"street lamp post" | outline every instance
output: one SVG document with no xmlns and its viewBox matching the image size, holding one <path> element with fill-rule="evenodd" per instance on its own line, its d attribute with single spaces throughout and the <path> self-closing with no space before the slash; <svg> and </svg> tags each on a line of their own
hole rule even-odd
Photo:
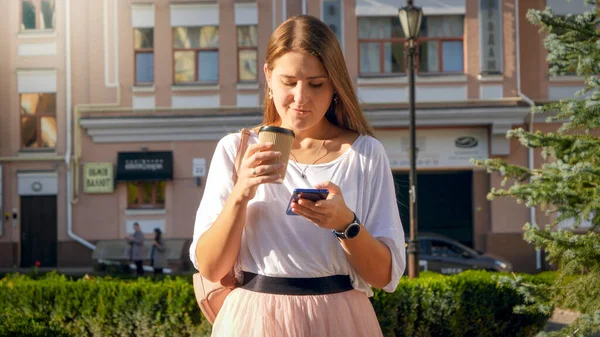
<svg viewBox="0 0 600 337">
<path fill-rule="evenodd" d="M 409 65 L 408 69 L 409 79 L 409 117 L 410 151 L 409 191 L 410 199 L 409 213 L 410 219 L 410 238 L 407 251 L 408 255 L 408 274 L 410 279 L 418 277 L 419 271 L 418 257 L 419 253 L 419 244 L 417 238 L 418 227 L 417 224 L 417 201 L 416 188 L 417 184 L 416 169 L 416 133 L 415 110 L 415 58 L 416 48 L 415 41 L 418 36 L 421 24 L 423 13 L 420 7 L 413 6 L 413 0 L 407 0 L 407 5 L 399 10 L 399 19 L 407 40 Z"/>
</svg>

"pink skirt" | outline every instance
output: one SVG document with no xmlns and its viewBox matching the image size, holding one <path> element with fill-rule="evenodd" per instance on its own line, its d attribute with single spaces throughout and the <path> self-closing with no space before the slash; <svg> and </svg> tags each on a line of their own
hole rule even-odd
<svg viewBox="0 0 600 337">
<path fill-rule="evenodd" d="M 340 293 L 324 295 L 304 295 L 300 296 L 267 294 L 237 288 L 228 295 L 214 323 L 211 337 L 268 337 L 272 336 L 281 337 L 349 337 L 358 336 L 363 337 L 382 336 L 382 332 L 372 305 L 364 292 L 353 290 Z"/>
</svg>

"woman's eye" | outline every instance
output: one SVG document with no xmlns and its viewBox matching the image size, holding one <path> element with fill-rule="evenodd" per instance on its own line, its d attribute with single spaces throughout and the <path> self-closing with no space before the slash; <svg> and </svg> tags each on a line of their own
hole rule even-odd
<svg viewBox="0 0 600 337">
<path fill-rule="evenodd" d="M 297 83 L 287 82 L 283 82 L 282 81 L 283 85 L 290 87 L 294 87 L 296 84 Z"/>
<path fill-rule="evenodd" d="M 311 83 L 310 86 L 314 88 L 317 88 L 322 86 L 324 84 L 322 83 Z"/>
</svg>

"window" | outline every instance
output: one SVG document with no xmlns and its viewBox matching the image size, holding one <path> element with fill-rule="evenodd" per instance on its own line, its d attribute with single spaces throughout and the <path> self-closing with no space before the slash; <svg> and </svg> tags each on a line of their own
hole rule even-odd
<svg viewBox="0 0 600 337">
<path fill-rule="evenodd" d="M 257 71 L 258 65 L 257 61 L 258 33 L 256 24 L 249 26 L 237 26 L 238 52 L 238 80 L 241 82 L 257 82 Z"/>
<path fill-rule="evenodd" d="M 153 28 L 134 28 L 135 68 L 135 80 L 136 84 L 153 83 L 154 79 L 153 68 L 154 68 L 153 47 Z"/>
<path fill-rule="evenodd" d="M 461 258 L 467 256 L 468 252 L 461 248 L 452 244 L 442 241 L 435 240 L 431 240 L 431 255 L 441 257 L 450 257 Z"/>
<path fill-rule="evenodd" d="M 55 27 L 55 0 L 21 0 L 22 15 L 21 26 L 21 30 L 53 30 Z"/>
<path fill-rule="evenodd" d="M 218 61 L 219 55 L 218 51 L 219 35 L 217 26 L 204 26 L 200 27 L 173 27 L 174 55 L 174 83 L 211 82 L 218 82 L 219 72 L 219 66 Z"/>
<path fill-rule="evenodd" d="M 21 116 L 21 144 L 22 148 L 37 148 L 52 149 L 56 147 L 57 132 L 56 119 L 56 94 L 52 93 L 24 93 L 20 94 Z"/>
<path fill-rule="evenodd" d="M 365 75 L 396 74 L 406 72 L 405 39 L 398 17 L 360 17 L 359 22 L 360 74 Z M 464 72 L 463 37 L 464 16 L 430 16 L 424 17 L 417 44 L 418 52 L 417 57 L 419 73 L 460 73 Z"/>
<path fill-rule="evenodd" d="M 418 40 L 418 46 L 419 72 L 448 73 L 462 73 L 464 68 L 463 40 L 464 20 L 463 16 L 431 16 L 424 17 Z"/>
<path fill-rule="evenodd" d="M 340 0 L 322 0 L 322 19 L 332 30 L 336 35 L 341 46 L 342 43 L 342 32 L 341 15 L 342 17 L 341 8 L 341 4 Z"/>
<path fill-rule="evenodd" d="M 380 74 L 405 73 L 404 40 L 404 35 L 398 17 L 360 17 L 359 22 L 360 74 Z"/>
<path fill-rule="evenodd" d="M 128 209 L 164 209 L 165 203 L 165 181 L 129 181 L 127 186 L 128 188 Z"/>
</svg>

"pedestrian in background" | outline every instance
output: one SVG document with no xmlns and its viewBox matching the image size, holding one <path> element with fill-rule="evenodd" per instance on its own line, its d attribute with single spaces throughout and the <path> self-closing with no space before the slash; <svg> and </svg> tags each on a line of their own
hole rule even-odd
<svg viewBox="0 0 600 337">
<path fill-rule="evenodd" d="M 143 265 L 143 254 L 144 236 L 141 231 L 139 223 L 135 222 L 133 225 L 134 231 L 133 235 L 126 236 L 125 238 L 131 246 L 130 250 L 131 260 L 135 263 L 136 267 L 136 272 L 137 276 L 141 276 L 144 274 Z"/>
<path fill-rule="evenodd" d="M 154 270 L 154 275 L 159 275 L 163 273 L 163 269 L 167 266 L 167 250 L 162 237 L 162 231 L 158 228 L 154 228 L 154 238 L 152 246 L 151 255 L 151 264 Z"/>
</svg>

